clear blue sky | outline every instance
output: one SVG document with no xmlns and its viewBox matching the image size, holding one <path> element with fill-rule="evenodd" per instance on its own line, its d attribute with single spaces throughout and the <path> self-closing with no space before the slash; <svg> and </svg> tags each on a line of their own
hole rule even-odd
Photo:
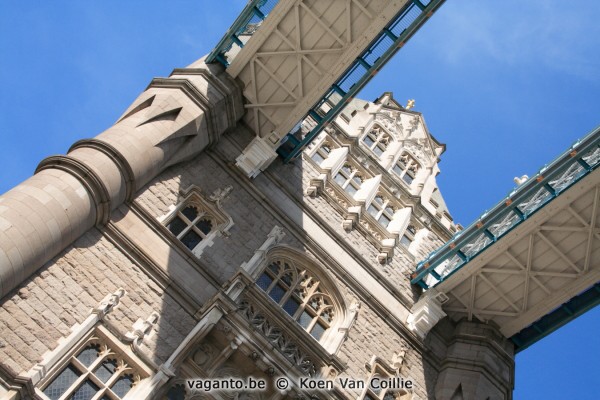
<svg viewBox="0 0 600 400">
<path fill-rule="evenodd" d="M 600 123 L 600 1 L 576 0 L 569 2 L 556 0 L 500 1 L 449 0 L 366 88 L 360 96 L 371 101 L 384 91 L 393 91 L 399 101 L 416 98 L 416 110 L 423 112 L 430 131 L 448 146 L 441 163 L 440 187 L 455 220 L 466 225 L 506 195 L 513 187 L 512 177 L 533 173 Z M 31 175 L 40 159 L 53 154 L 64 154 L 75 140 L 94 136 L 111 125 L 155 76 L 166 76 L 174 67 L 183 67 L 207 53 L 224 33 L 246 1 L 212 2 L 199 0 L 145 1 L 84 1 L 20 2 L 5 0 L 0 2 L 0 194 Z M 545 399 L 597 399 L 600 351 L 600 308 L 595 309 L 517 356 L 515 395 L 516 400 Z"/>
</svg>

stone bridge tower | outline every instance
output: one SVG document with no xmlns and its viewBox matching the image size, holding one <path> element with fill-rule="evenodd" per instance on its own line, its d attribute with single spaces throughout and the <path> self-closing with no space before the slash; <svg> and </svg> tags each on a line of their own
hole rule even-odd
<svg viewBox="0 0 600 400">
<path fill-rule="evenodd" d="M 199 61 L 184 69 L 176 69 L 168 78 L 155 79 L 113 126 L 95 138 L 76 142 L 67 155 L 50 157 L 41 162 L 34 176 L 0 197 L 0 399 L 296 399 L 506 399 L 511 398 L 513 369 L 511 348 L 492 326 L 443 322 L 427 333 L 442 315 L 439 297 L 415 304 L 419 291 L 409 283 L 416 262 L 458 232 L 437 186 L 438 163 L 445 147 L 429 133 L 422 115 L 397 103 L 389 92 L 372 102 L 354 100 L 293 163 L 276 162 L 252 180 L 234 162 L 256 135 L 240 120 L 244 113 L 241 87 L 218 66 Z M 207 391 L 201 382 L 219 378 L 251 378 L 267 382 L 263 391 Z M 316 391 L 301 385 L 303 377 L 331 381 L 331 387 Z M 368 382 L 396 382 L 394 387 L 368 386 Z M 280 376 L 286 378 L 285 388 L 274 384 Z"/>
</svg>

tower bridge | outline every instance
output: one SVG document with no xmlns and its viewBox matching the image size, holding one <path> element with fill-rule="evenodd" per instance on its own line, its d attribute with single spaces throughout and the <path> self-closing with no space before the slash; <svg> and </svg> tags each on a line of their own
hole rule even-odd
<svg viewBox="0 0 600 400">
<path fill-rule="evenodd" d="M 423 297 L 423 302 L 444 300 L 443 308 L 454 319 L 467 318 L 496 322 L 520 351 L 600 302 L 595 242 L 597 195 L 591 174 L 600 158 L 600 129 L 597 129 L 513 192 L 510 196 L 419 264 L 411 282 L 426 289 L 435 286 L 436 298 L 430 293 Z M 353 97 L 441 5 L 443 1 L 408 1 L 362 4 L 357 1 L 326 2 L 255 0 L 249 2 L 236 21 L 207 58 L 207 62 L 219 62 L 226 67 L 229 74 L 242 80 L 246 100 L 244 121 L 255 130 L 257 137 L 238 159 L 238 165 L 250 176 L 255 176 L 274 159 L 273 147 L 285 161 L 290 161 L 333 121 Z M 582 195 L 563 195 L 558 202 L 552 202 L 560 193 L 585 178 L 572 192 L 590 189 Z M 298 128 L 298 120 L 311 127 L 306 133 Z M 574 217 L 580 226 L 568 226 Z"/>
<path fill-rule="evenodd" d="M 410 38 L 442 4 L 444 0 L 251 0 L 211 54 L 163 78 L 156 78 L 111 127 L 96 137 L 76 142 L 66 155 L 43 159 L 34 176 L 0 197 L 0 399 L 194 399 L 185 380 L 247 376 L 267 380 L 286 375 L 290 388 L 245 394 L 271 400 L 321 398 L 375 400 L 512 398 L 514 354 L 599 303 L 600 228 L 597 221 L 600 191 L 600 129 L 595 129 L 464 230 L 454 223 L 437 185 L 438 163 L 446 148 L 428 130 L 423 115 L 397 102 L 389 91 L 370 103 L 354 96 Z M 297 378 L 411 379 L 413 390 L 348 390 L 338 385 L 325 394 L 305 391 L 293 382 Z M 203 393 L 203 397 L 222 398 L 221 394 Z"/>
</svg>

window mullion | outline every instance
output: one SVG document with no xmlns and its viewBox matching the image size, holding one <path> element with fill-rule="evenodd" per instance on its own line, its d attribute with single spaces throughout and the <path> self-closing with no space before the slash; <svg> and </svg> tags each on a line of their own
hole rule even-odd
<svg viewBox="0 0 600 400">
<path fill-rule="evenodd" d="M 319 318 L 318 315 L 319 315 L 317 310 L 317 315 L 315 316 L 311 316 L 313 317 L 311 321 L 307 327 L 306 330 L 307 332 L 311 333 Z M 309 313 L 310 315 L 310 312 Z"/>
<path fill-rule="evenodd" d="M 271 278 L 272 282 L 269 285 L 265 290 L 265 293 L 269 294 L 274 287 L 274 285 L 276 285 L 278 281 L 278 276 L 274 277 L 265 270 L 266 275 L 270 278 Z"/>
<path fill-rule="evenodd" d="M 191 221 L 180 211 L 179 210 L 175 216 L 180 218 L 188 225 L 192 224 L 192 221 Z"/>
<path fill-rule="evenodd" d="M 73 393 L 76 390 L 81 386 L 83 382 L 87 379 L 89 372 L 85 372 L 87 373 L 84 373 L 79 377 L 75 381 L 65 392 L 59 399 L 60 400 L 65 400 L 69 398 Z"/>
<path fill-rule="evenodd" d="M 178 241 L 179 240 L 189 232 L 193 226 L 194 225 L 188 224 L 177 237 Z"/>
<path fill-rule="evenodd" d="M 101 389 L 93 396 L 91 400 L 98 400 L 102 398 L 106 393 L 107 392 L 107 388 L 105 387 L 101 387 Z"/>
<path fill-rule="evenodd" d="M 282 306 L 284 305 L 291 296 L 292 291 L 293 292 L 292 288 L 288 288 L 288 289 L 282 297 L 282 299 L 279 304 Z M 285 282 L 281 282 L 286 286 L 288 285 L 285 285 Z"/>
</svg>

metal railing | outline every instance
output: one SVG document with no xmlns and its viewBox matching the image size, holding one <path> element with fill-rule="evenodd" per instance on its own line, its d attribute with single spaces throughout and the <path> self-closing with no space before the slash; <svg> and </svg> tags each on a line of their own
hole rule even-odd
<svg viewBox="0 0 600 400">
<path fill-rule="evenodd" d="M 207 63 L 219 62 L 227 68 L 235 56 L 253 34 L 259 29 L 262 22 L 275 6 L 279 0 L 251 0 L 245 7 L 221 40 L 206 58 Z"/>
<path fill-rule="evenodd" d="M 338 114 L 383 66 L 408 40 L 446 0 L 412 0 L 401 10 L 363 52 L 331 87 L 327 92 L 307 113 L 303 120 L 307 120 L 307 125 L 313 127 L 305 136 L 300 129 L 295 129 L 286 135 L 277 151 L 283 158 L 286 163 L 298 156 L 306 145 L 312 141 Z"/>
<path fill-rule="evenodd" d="M 475 222 L 465 229 L 455 234 L 453 238 L 418 264 L 416 271 L 412 276 L 411 283 L 417 284 L 426 289 L 436 285 L 448 278 L 454 273 L 520 224 L 544 206 L 591 172 L 600 164 L 600 126 L 573 145 L 550 164 L 542 168 L 537 174 L 515 189 L 503 200 L 490 210 L 486 212 Z"/>
</svg>

